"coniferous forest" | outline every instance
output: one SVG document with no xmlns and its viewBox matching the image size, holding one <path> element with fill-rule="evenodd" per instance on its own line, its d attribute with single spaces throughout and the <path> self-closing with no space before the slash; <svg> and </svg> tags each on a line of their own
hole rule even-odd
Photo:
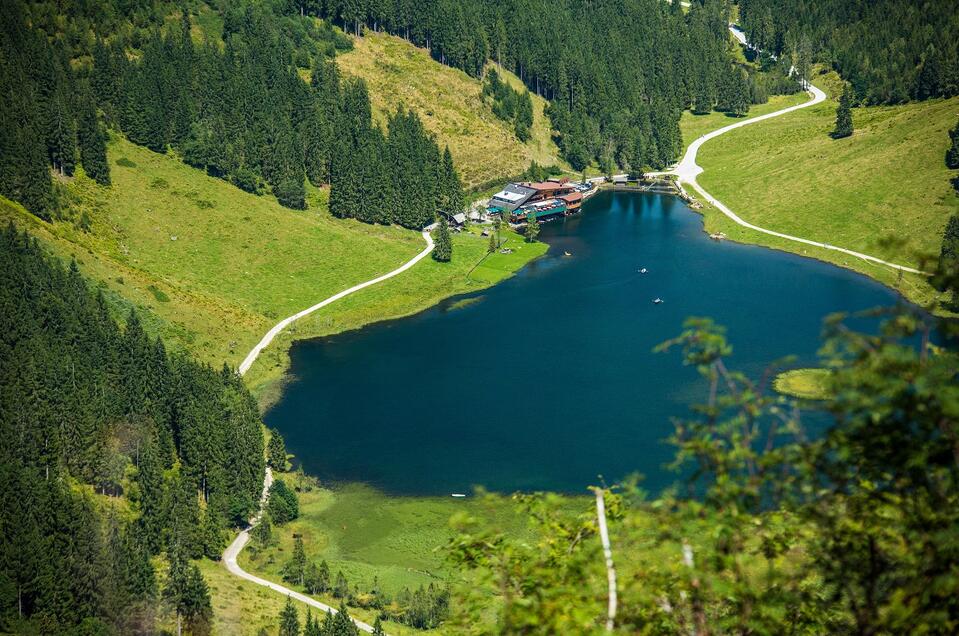
<svg viewBox="0 0 959 636">
<path fill-rule="evenodd" d="M 3 53 L 0 79 L 5 87 L 23 86 L 23 90 L 4 95 L 0 115 L 4 122 L 0 136 L 0 192 L 20 202 L 40 217 L 49 218 L 57 208 L 48 168 L 72 176 L 78 155 L 87 174 L 103 184 L 110 183 L 105 153 L 106 125 L 155 152 L 176 151 L 186 162 L 252 193 L 272 193 L 282 205 L 296 209 L 305 208 L 305 179 L 317 186 L 331 184 L 331 210 L 334 215 L 418 229 L 432 222 L 437 210 L 461 204 L 459 176 L 412 112 L 395 112 L 387 132 L 373 126 L 368 91 L 360 80 L 341 80 L 331 53 L 348 44 L 302 20 L 280 19 L 267 4 L 228 4 L 223 13 L 223 44 L 194 41 L 188 13 L 182 13 L 178 23 L 159 23 L 132 38 L 93 27 L 93 36 L 72 45 L 64 38 L 50 40 L 45 30 L 30 27 L 32 17 L 26 7 L 14 2 L 2 21 Z M 283 27 L 296 24 L 307 32 L 299 36 L 314 47 L 311 52 Z M 331 39 L 328 47 L 315 49 L 325 36 Z"/>
<path fill-rule="evenodd" d="M 959 16 L 955 2 L 903 0 L 861 1 L 837 0 L 740 0 L 740 20 L 750 42 L 775 54 L 791 55 L 799 52 L 832 66 L 851 84 L 858 99 L 870 104 L 892 104 L 935 97 L 948 97 L 959 94 Z"/>
<path fill-rule="evenodd" d="M 329 188 L 329 212 L 336 217 L 417 230 L 468 205 L 453 157 L 406 106 L 374 116 L 368 86 L 340 72 L 335 58 L 367 30 L 386 31 L 427 49 L 434 59 L 484 81 L 483 98 L 520 141 L 529 139 L 534 119 L 532 92 L 543 98 L 560 153 L 575 170 L 661 170 L 678 159 L 683 147 L 679 124 L 683 110 L 740 116 L 772 95 L 800 90 L 788 69 L 820 62 L 835 69 L 847 83 L 834 135 L 850 137 L 855 103 L 888 104 L 959 95 L 959 13 L 954 2 L 895 0 L 738 0 L 740 23 L 761 54 L 758 67 L 733 58 L 728 1 L 610 0 L 6 0 L 0 13 L 0 193 L 46 221 L 62 217 L 64 181 L 83 174 L 108 193 L 112 183 L 107 151 L 111 135 L 169 155 L 251 194 L 270 196 L 294 211 L 308 208 L 314 188 Z M 34 634 L 154 634 L 171 615 L 189 634 L 209 633 L 214 609 L 196 559 L 220 559 L 231 529 L 246 523 L 259 504 L 266 462 L 258 404 L 234 370 L 204 365 L 150 335 L 149 319 L 87 284 L 77 267 L 51 258 L 34 238 L 10 225 L 0 232 L 0 632 Z M 724 377 L 731 392 L 676 429 L 679 462 L 695 460 L 705 501 L 667 498 L 638 517 L 637 545 L 680 541 L 677 520 L 711 538 L 695 545 L 706 575 L 691 579 L 686 563 L 646 563 L 622 596 L 635 607 L 661 607 L 665 615 L 621 615 L 626 629 L 685 632 L 714 623 L 717 630 L 774 634 L 797 628 L 812 633 L 954 633 L 959 622 L 956 397 L 955 352 L 932 345 L 920 355 L 904 344 L 935 333 L 916 316 L 900 314 L 876 337 L 860 337 L 831 322 L 835 426 L 819 441 L 770 442 L 763 453 L 739 436 L 742 422 L 773 421 L 769 439 L 800 430 L 776 399 L 755 395 L 753 383 L 723 367 L 727 342 L 710 322 L 695 322 L 675 341 L 712 382 Z M 512 581 L 502 628 L 555 625 L 554 633 L 571 633 L 564 604 L 547 594 L 551 588 L 596 596 L 580 575 L 597 564 L 592 515 L 571 524 L 530 498 L 526 512 L 543 523 L 541 545 L 465 530 L 450 551 L 462 571 L 481 571 L 481 581 Z M 331 589 L 337 599 L 372 596 L 381 615 L 416 628 L 434 628 L 458 613 L 475 626 L 491 615 L 484 602 L 508 588 L 493 589 L 475 606 L 433 586 L 396 596 L 358 595 L 341 572 L 332 583 L 325 563 L 310 572 L 301 543 L 284 577 L 311 591 Z M 271 488 L 266 517 L 279 526 L 300 515 L 295 489 L 279 478 Z M 959 216 L 948 224 L 939 269 L 953 268 L 959 248 Z M 440 219 L 433 259 L 452 260 L 452 229 Z M 274 471 L 288 469 L 286 448 L 277 432 L 267 455 Z M 514 90 L 489 63 L 517 74 L 527 91 Z M 747 570 L 760 562 L 770 584 L 757 589 Z M 533 164 L 523 178 L 541 179 L 562 169 Z M 959 124 L 945 162 L 959 167 Z M 344 611 L 336 633 L 355 632 Z M 625 500 L 611 495 L 611 518 L 626 515 L 616 507 Z M 501 247 L 498 220 L 488 252 Z M 896 382 L 909 375 L 925 394 Z M 529 223 L 526 239 L 534 241 L 540 225 Z M 319 622 L 307 620 L 307 633 L 320 633 Z M 284 611 L 298 634 L 298 614 Z"/>
<path fill-rule="evenodd" d="M 694 2 L 686 15 L 679 5 L 653 0 L 594 2 L 587 0 L 492 0 L 488 2 L 460 2 L 453 0 L 379 2 L 362 0 L 302 1 L 294 9 L 321 15 L 358 34 L 362 25 L 375 30 L 384 29 L 429 49 L 435 59 L 479 77 L 488 58 L 515 72 L 535 92 L 551 101 L 549 114 L 565 157 L 577 171 L 596 160 L 603 170 L 666 166 L 677 158 L 682 145 L 678 122 L 681 111 L 692 105 L 706 112 L 714 109 L 745 112 L 751 96 L 749 78 L 728 56 L 728 8 L 720 1 Z"/>
<path fill-rule="evenodd" d="M 198 634 L 209 619 L 209 602 L 201 576 L 189 560 L 206 556 L 218 559 L 226 543 L 225 529 L 244 523 L 258 502 L 264 471 L 263 442 L 257 404 L 237 375 L 227 368 L 217 371 L 181 355 L 169 355 L 161 341 L 147 336 L 136 314 L 131 312 L 123 329 L 111 318 L 104 297 L 92 293 L 74 265 L 66 269 L 44 256 L 34 240 L 8 226 L 0 239 L 0 430 L 4 442 L 0 448 L 0 529 L 0 625 L 15 632 L 59 633 L 85 621 L 89 630 L 100 624 L 123 634 L 151 630 L 158 599 L 166 598 Z M 171 567 L 164 586 L 159 586 L 150 557 L 164 553 Z"/>
</svg>

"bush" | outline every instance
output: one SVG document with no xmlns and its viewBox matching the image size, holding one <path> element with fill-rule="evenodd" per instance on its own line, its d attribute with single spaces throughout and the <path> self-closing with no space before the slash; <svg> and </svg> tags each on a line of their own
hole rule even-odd
<svg viewBox="0 0 959 636">
<path fill-rule="evenodd" d="M 241 166 L 234 171 L 231 175 L 231 182 L 240 189 L 253 194 L 259 194 L 262 189 L 262 183 L 260 178 L 252 171 L 245 167 Z"/>
<path fill-rule="evenodd" d="M 299 514 L 298 502 L 295 493 L 287 486 L 283 480 L 277 479 L 270 488 L 268 499 L 267 510 L 271 518 L 276 525 L 281 525 L 298 518 Z"/>
<path fill-rule="evenodd" d="M 169 296 L 155 286 L 151 285 L 147 288 L 157 301 L 165 303 L 170 301 Z"/>
</svg>

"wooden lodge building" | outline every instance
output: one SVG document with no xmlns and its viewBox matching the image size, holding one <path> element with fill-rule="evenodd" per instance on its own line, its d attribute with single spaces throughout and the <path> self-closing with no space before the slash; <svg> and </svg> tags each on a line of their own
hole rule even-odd
<svg viewBox="0 0 959 636">
<path fill-rule="evenodd" d="M 535 182 L 519 182 L 509 183 L 506 187 L 491 198 L 489 206 L 490 212 L 503 214 L 514 222 L 522 222 L 529 218 L 542 219 L 555 216 L 568 214 L 579 210 L 583 201 L 583 193 L 567 178 Z"/>
<path fill-rule="evenodd" d="M 561 180 L 550 180 L 542 182 L 518 182 L 510 183 L 501 191 L 493 195 L 490 201 L 490 207 L 498 208 L 512 212 L 518 208 L 528 204 L 555 198 L 575 192 L 576 188 L 566 179 Z"/>
</svg>

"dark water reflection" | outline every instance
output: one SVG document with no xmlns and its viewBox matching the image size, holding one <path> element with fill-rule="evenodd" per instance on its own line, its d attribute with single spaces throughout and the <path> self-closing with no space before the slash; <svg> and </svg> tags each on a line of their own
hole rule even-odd
<svg viewBox="0 0 959 636">
<path fill-rule="evenodd" d="M 661 441 L 673 430 L 669 418 L 688 414 L 688 405 L 704 395 L 694 369 L 683 367 L 678 354 L 652 354 L 653 346 L 679 333 L 686 316 L 710 316 L 726 327 L 735 351 L 729 365 L 756 374 L 774 359 L 793 353 L 804 363 L 815 362 L 823 318 L 834 311 L 854 311 L 898 302 L 894 292 L 860 275 L 819 262 L 763 248 L 711 241 L 702 231 L 701 218 L 672 196 L 602 193 L 589 202 L 583 214 L 544 226 L 540 238 L 552 245 L 548 254 L 508 281 L 478 295 L 479 302 L 451 301 L 415 316 L 324 339 L 296 343 L 291 352 L 294 380 L 265 420 L 284 434 L 288 446 L 309 472 L 329 481 L 365 481 L 393 494 L 446 494 L 479 485 L 498 491 L 548 489 L 580 493 L 602 473 L 609 482 L 637 470 L 646 475 L 646 486 L 655 491 L 675 479 L 663 467 L 673 450 Z"/>
</svg>

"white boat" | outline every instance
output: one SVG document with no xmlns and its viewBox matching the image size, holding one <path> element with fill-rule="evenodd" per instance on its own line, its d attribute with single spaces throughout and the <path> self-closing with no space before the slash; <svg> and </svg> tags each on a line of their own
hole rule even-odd
<svg viewBox="0 0 959 636">
<path fill-rule="evenodd" d="M 466 494 L 458 493 L 452 493 L 451 496 L 455 498 L 463 498 L 467 496 Z"/>
<path fill-rule="evenodd" d="M 652 301 L 655 304 L 661 304 L 665 302 L 661 299 L 661 298 L 657 298 Z"/>
<path fill-rule="evenodd" d="M 647 273 L 648 270 L 646 268 L 642 268 L 642 269 L 638 271 L 643 274 Z"/>
</svg>

